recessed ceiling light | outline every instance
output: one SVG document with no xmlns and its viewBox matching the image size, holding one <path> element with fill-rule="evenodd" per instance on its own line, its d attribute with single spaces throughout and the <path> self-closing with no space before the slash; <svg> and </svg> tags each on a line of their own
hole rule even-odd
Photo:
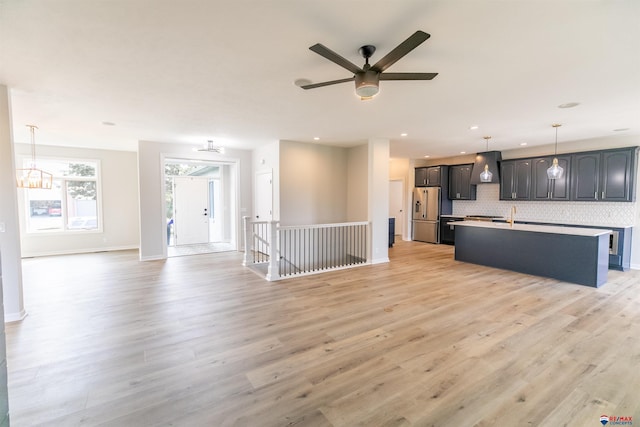
<svg viewBox="0 0 640 427">
<path fill-rule="evenodd" d="M 572 108 L 577 106 L 581 104 L 577 102 L 570 102 L 568 103 L 561 104 L 557 107 L 560 108 L 564 108 L 562 109 L 568 108 Z"/>
<path fill-rule="evenodd" d="M 400 136 L 405 137 L 409 134 L 406 133 L 401 133 Z"/>
<path fill-rule="evenodd" d="M 115 123 L 113 122 L 107 121 L 103 121 L 102 124 L 106 126 L 115 126 Z"/>
<path fill-rule="evenodd" d="M 527 142 L 524 142 L 520 143 L 520 146 L 526 146 L 527 144 Z"/>
<path fill-rule="evenodd" d="M 319 139 L 321 138 L 317 137 L 312 138 L 316 141 L 321 140 Z"/>
<path fill-rule="evenodd" d="M 471 125 L 469 128 L 469 130 L 475 130 L 479 129 L 479 126 L 477 125 Z"/>
<path fill-rule="evenodd" d="M 460 154 L 466 154 L 466 151 L 461 151 Z"/>
<path fill-rule="evenodd" d="M 428 158 L 431 156 L 429 155 L 425 155 L 424 158 Z"/>
<path fill-rule="evenodd" d="M 630 130 L 630 128 L 616 128 L 618 129 L 613 129 L 614 132 L 621 132 Z"/>
</svg>

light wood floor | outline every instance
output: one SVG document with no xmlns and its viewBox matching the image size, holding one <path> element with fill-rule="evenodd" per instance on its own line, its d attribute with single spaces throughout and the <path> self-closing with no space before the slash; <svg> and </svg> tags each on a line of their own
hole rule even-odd
<svg viewBox="0 0 640 427">
<path fill-rule="evenodd" d="M 138 262 L 136 251 L 29 259 L 24 261 L 25 300 L 29 316 L 21 323 L 7 326 L 10 408 L 13 426 L 148 426 L 405 426 L 599 426 L 600 415 L 631 416 L 640 424 L 640 271 L 610 272 L 609 283 L 597 289 L 453 261 L 453 247 L 400 241 L 390 252 L 391 263 L 270 283 L 241 267 L 241 254 L 235 252 L 174 258 L 161 262 Z"/>
</svg>

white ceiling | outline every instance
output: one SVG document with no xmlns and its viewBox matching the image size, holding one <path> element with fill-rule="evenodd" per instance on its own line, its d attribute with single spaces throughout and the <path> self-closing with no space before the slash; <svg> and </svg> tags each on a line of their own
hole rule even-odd
<svg viewBox="0 0 640 427">
<path fill-rule="evenodd" d="M 349 146 L 374 138 L 390 138 L 392 157 L 446 156 L 485 150 L 484 135 L 492 135 L 489 149 L 506 150 L 525 142 L 531 145 L 554 143 L 552 123 L 560 121 L 559 142 L 624 135 L 640 136 L 640 1 L 634 0 L 366 0 L 198 0 L 0 0 L 0 82 L 11 89 L 15 142 L 28 142 L 27 123 L 39 126 L 36 143 L 136 150 L 138 140 L 200 144 L 212 139 L 228 147 L 248 149 L 281 139 L 322 143 Z M 375 62 L 418 29 L 431 34 L 431 38 L 388 69 L 392 72 L 439 72 L 432 82 L 383 81 L 377 98 L 361 102 L 350 83 L 304 91 L 293 83 L 302 77 L 315 82 L 350 77 L 350 73 L 307 49 L 318 41 L 360 66 L 363 62 L 357 51 L 362 44 L 376 45 Z M 576 108 L 560 109 L 558 104 L 580 102 Z"/>
</svg>

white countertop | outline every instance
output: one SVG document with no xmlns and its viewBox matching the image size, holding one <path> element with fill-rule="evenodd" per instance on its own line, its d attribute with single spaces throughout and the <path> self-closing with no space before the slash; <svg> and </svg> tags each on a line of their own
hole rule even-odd
<svg viewBox="0 0 640 427">
<path fill-rule="evenodd" d="M 487 228 L 534 232 L 558 234 L 562 234 L 582 236 L 590 236 L 594 237 L 606 234 L 610 234 L 612 230 L 603 228 L 602 229 L 556 226 L 542 225 L 524 224 L 520 224 L 516 221 L 512 228 L 509 223 L 481 221 L 466 221 L 452 222 L 449 224 L 456 226 L 465 226 Z"/>
</svg>

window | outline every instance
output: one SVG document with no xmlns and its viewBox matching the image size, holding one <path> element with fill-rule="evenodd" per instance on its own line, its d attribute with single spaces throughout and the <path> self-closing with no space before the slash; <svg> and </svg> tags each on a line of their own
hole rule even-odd
<svg viewBox="0 0 640 427">
<path fill-rule="evenodd" d="M 101 229 L 99 210 L 99 161 L 87 161 L 43 159 L 38 159 L 38 167 L 53 174 L 53 184 L 52 189 L 25 189 L 27 231 L 34 233 L 40 232 L 89 231 L 95 231 Z M 24 159 L 24 165 L 30 164 L 30 160 Z"/>
</svg>

